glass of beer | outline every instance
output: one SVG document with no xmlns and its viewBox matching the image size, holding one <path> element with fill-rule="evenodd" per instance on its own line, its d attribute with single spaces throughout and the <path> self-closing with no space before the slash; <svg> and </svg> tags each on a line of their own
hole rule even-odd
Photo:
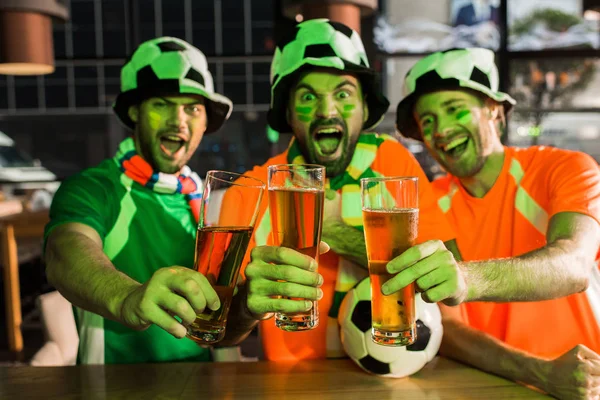
<svg viewBox="0 0 600 400">
<path fill-rule="evenodd" d="M 215 311 L 206 308 L 202 313 L 198 314 L 195 321 L 187 327 L 187 336 L 199 344 L 213 344 L 224 338 L 227 317 L 234 293 L 240 268 L 252 235 L 260 204 L 266 185 L 257 179 L 225 171 L 209 171 L 206 176 L 196 240 L 194 269 L 206 277 L 219 296 L 221 307 Z M 242 210 L 235 206 L 243 203 L 249 205 Z M 227 203 L 221 204 L 225 195 L 229 196 Z"/>
<path fill-rule="evenodd" d="M 403 346 L 413 344 L 416 338 L 415 297 L 414 283 L 397 292 L 385 297 L 381 291 L 382 285 L 394 276 L 387 273 L 386 267 L 387 263 L 414 245 L 418 234 L 418 177 L 387 177 L 385 178 L 361 178 L 363 221 L 371 286 L 372 330 L 372 338 L 375 343 L 392 346 Z"/>
<path fill-rule="evenodd" d="M 287 247 L 314 258 L 318 264 L 323 215 L 325 172 L 325 167 L 318 165 L 302 164 L 270 165 L 268 171 L 268 182 L 269 204 L 273 244 L 277 246 Z M 298 331 L 314 329 L 319 324 L 318 302 L 314 300 L 310 311 L 288 314 L 276 313 L 275 317 L 276 327 L 286 331 Z"/>
</svg>

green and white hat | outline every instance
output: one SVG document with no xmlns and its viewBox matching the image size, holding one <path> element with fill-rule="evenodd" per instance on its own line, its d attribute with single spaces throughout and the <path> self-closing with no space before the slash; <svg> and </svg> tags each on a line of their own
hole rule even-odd
<svg viewBox="0 0 600 400">
<path fill-rule="evenodd" d="M 381 92 L 375 71 L 370 67 L 362 41 L 358 33 L 343 24 L 325 19 L 312 19 L 298 24 L 292 36 L 278 45 L 275 52 L 271 67 L 271 102 L 267 117 L 271 127 L 280 132 L 290 132 L 291 128 L 286 120 L 286 110 L 290 87 L 303 71 L 311 67 L 331 68 L 356 74 L 361 83 L 366 99 L 369 110 L 368 120 L 363 124 L 363 129 L 367 130 L 372 128 L 380 122 L 389 106 L 389 102 Z"/>
<path fill-rule="evenodd" d="M 477 91 L 502 104 L 507 114 L 516 102 L 512 97 L 505 93 L 498 91 L 499 82 L 498 71 L 494 61 L 494 54 L 491 50 L 480 48 L 466 48 L 464 49 L 454 49 L 432 54 L 418 61 L 408 72 L 405 78 L 403 91 L 405 96 L 398 104 L 396 118 L 396 127 L 403 136 L 422 141 L 413 113 L 413 108 L 418 98 L 423 94 L 443 90 L 448 90 L 465 88 Z"/>
<path fill-rule="evenodd" d="M 113 107 L 117 115 L 126 126 L 133 130 L 135 124 L 128 116 L 129 107 L 149 97 L 179 94 L 190 94 L 203 96 L 206 100 L 207 120 L 207 134 L 218 130 L 231 114 L 232 108 L 232 103 L 230 99 L 215 92 L 212 78 L 205 56 L 199 49 L 180 39 L 171 37 L 161 37 L 144 42 L 140 45 L 123 67 L 121 71 L 121 92 L 117 97 Z"/>
</svg>

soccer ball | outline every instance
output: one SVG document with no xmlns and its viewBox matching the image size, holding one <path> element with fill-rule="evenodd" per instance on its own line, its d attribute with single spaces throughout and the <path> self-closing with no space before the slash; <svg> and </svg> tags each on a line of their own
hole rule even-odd
<svg viewBox="0 0 600 400">
<path fill-rule="evenodd" d="M 417 339 L 413 345 L 398 347 L 383 346 L 375 343 L 371 338 L 371 307 L 370 278 L 365 278 L 346 294 L 342 302 L 338 316 L 338 320 L 341 326 L 341 339 L 344 350 L 353 361 L 361 368 L 367 372 L 385 377 L 399 378 L 408 376 L 417 372 L 435 357 L 439 349 L 443 334 L 440 310 L 436 304 L 427 303 L 422 300 L 420 294 L 416 294 Z"/>
<path fill-rule="evenodd" d="M 121 74 L 122 92 L 142 87 L 148 87 L 160 80 L 173 80 L 181 86 L 188 86 L 197 87 L 210 93 L 214 91 L 213 81 L 204 54 L 195 47 L 180 39 L 169 37 L 162 37 L 144 43 L 133 55 L 131 59 L 123 68 Z"/>
</svg>

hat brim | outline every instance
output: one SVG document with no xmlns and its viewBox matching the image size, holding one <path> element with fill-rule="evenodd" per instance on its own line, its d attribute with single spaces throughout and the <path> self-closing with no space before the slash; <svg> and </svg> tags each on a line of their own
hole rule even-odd
<svg viewBox="0 0 600 400">
<path fill-rule="evenodd" d="M 207 127 L 205 133 L 208 134 L 218 131 L 231 114 L 232 110 L 232 102 L 228 98 L 217 93 L 211 93 L 192 87 L 180 87 L 176 89 L 169 87 L 156 87 L 149 89 L 135 89 L 120 93 L 113 104 L 113 108 L 120 121 L 128 128 L 132 130 L 135 128 L 135 124 L 129 116 L 129 108 L 133 105 L 138 104 L 144 100 L 151 97 L 162 96 L 169 96 L 187 94 L 201 96 L 206 100 L 205 104 L 207 115 Z"/>
<path fill-rule="evenodd" d="M 475 82 L 455 79 L 445 79 L 435 86 L 437 87 L 412 93 L 399 102 L 396 111 L 396 128 L 399 134 L 407 138 L 423 141 L 413 114 L 413 110 L 416 102 L 420 96 L 429 93 L 446 90 L 467 89 L 473 90 L 483 94 L 504 106 L 505 115 L 509 114 L 516 102 L 511 96 L 506 93 L 500 92 L 494 92 L 485 86 Z"/>
<path fill-rule="evenodd" d="M 370 130 L 377 126 L 382 120 L 389 107 L 390 103 L 382 93 L 377 75 L 374 70 L 353 63 L 345 62 L 344 69 L 339 69 L 331 66 L 325 67 L 315 64 L 311 64 L 308 59 L 307 62 L 295 71 L 281 79 L 277 86 L 273 91 L 273 95 L 272 104 L 267 114 L 267 120 L 271 128 L 279 132 L 291 132 L 292 130 L 288 123 L 286 118 L 288 101 L 288 95 L 292 85 L 299 78 L 302 73 L 311 68 L 320 68 L 333 69 L 344 72 L 356 74 L 360 82 L 367 102 L 368 112 L 368 118 L 363 125 L 363 130 Z"/>
</svg>

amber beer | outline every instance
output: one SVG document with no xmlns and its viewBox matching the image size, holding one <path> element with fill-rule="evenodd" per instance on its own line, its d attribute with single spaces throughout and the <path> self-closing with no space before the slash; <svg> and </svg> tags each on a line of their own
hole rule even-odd
<svg viewBox="0 0 600 400">
<path fill-rule="evenodd" d="M 416 339 L 416 317 L 414 284 L 411 284 L 397 292 L 384 297 L 381 291 L 381 286 L 393 277 L 386 269 L 388 263 L 414 245 L 418 234 L 418 177 L 378 177 L 361 179 L 361 183 L 364 231 L 367 251 L 369 273 L 371 281 L 372 338 L 375 343 L 392 346 L 400 346 L 412 344 Z"/>
<path fill-rule="evenodd" d="M 272 232 L 274 245 L 291 248 L 311 257 L 318 261 L 323 212 L 324 196 L 324 191 L 315 189 L 269 189 L 269 205 L 271 216 Z M 314 301 L 310 311 L 290 314 L 276 313 L 276 326 L 287 331 L 300 331 L 314 328 L 319 324 L 318 302 Z"/>
<path fill-rule="evenodd" d="M 374 336 L 381 339 L 383 343 L 392 342 L 391 344 L 411 344 L 415 335 L 415 311 L 414 284 L 409 285 L 402 290 L 385 297 L 381 292 L 382 285 L 394 276 L 387 273 L 386 268 L 387 263 L 414 245 L 417 237 L 418 227 L 418 209 L 380 210 L 368 210 L 363 210 L 364 228 L 366 240 L 372 291 L 372 324 Z"/>
<path fill-rule="evenodd" d="M 225 335 L 227 317 L 231 304 L 239 272 L 251 237 L 258 213 L 258 208 L 266 187 L 265 183 L 257 179 L 231 172 L 212 170 L 207 173 L 201 203 L 195 249 L 194 269 L 205 276 L 220 298 L 220 308 L 214 312 L 208 308 L 196 315 L 195 321 L 191 324 L 186 324 L 187 336 L 199 344 L 213 344 L 221 340 Z M 241 212 L 239 204 L 246 204 L 251 211 Z"/>
<path fill-rule="evenodd" d="M 253 227 L 209 227 L 199 229 L 196 240 L 195 269 L 206 276 L 220 298 L 221 307 L 215 311 L 206 308 L 188 328 L 188 336 L 199 344 L 209 344 L 219 342 L 224 336 L 228 313 L 232 300 L 238 274 L 253 231 Z"/>
</svg>

